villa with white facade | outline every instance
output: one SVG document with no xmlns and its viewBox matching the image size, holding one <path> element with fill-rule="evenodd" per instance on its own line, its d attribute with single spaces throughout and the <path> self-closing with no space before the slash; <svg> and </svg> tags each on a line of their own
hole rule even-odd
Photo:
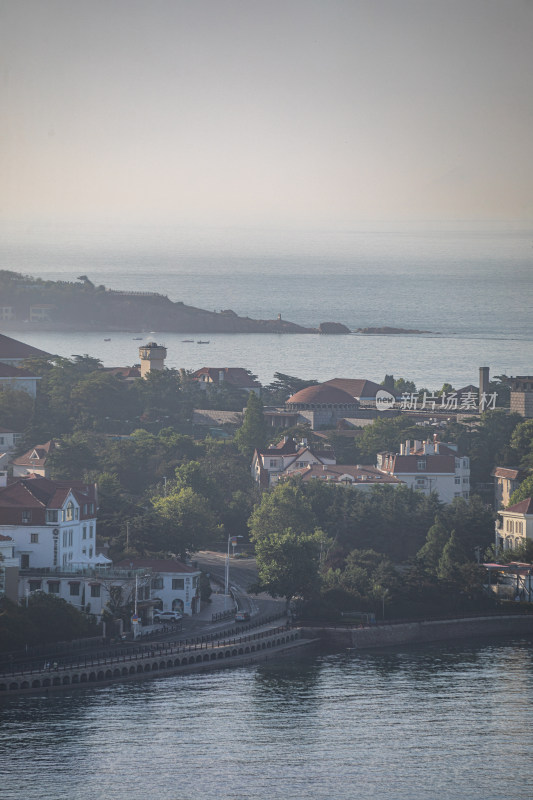
<svg viewBox="0 0 533 800">
<path fill-rule="evenodd" d="M 383 452 L 377 455 L 377 469 L 388 475 L 392 475 L 401 480 L 409 487 L 428 495 L 433 492 L 437 492 L 442 502 L 449 503 L 459 496 L 468 500 L 470 492 L 470 465 L 469 458 L 458 453 L 456 445 L 441 443 L 435 439 L 426 441 L 408 440 L 400 448 L 400 453 Z"/>
<path fill-rule="evenodd" d="M 528 539 L 533 539 L 533 498 L 528 498 L 507 508 L 498 511 L 498 518 L 496 524 L 496 533 L 495 544 L 497 550 L 504 549 L 516 549 Z"/>
</svg>

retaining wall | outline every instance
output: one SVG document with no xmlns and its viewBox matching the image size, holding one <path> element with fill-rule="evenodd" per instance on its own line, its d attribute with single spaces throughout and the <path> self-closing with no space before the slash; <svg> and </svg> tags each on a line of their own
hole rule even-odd
<svg viewBox="0 0 533 800">
<path fill-rule="evenodd" d="M 319 636 L 324 643 L 334 646 L 353 647 L 360 649 L 416 643 L 425 643 L 457 639 L 513 635 L 533 635 L 533 616 L 521 616 L 511 616 L 466 618 L 457 620 L 440 620 L 402 623 L 361 628 L 337 627 L 302 627 L 302 635 L 307 637 Z"/>
<path fill-rule="evenodd" d="M 45 670 L 0 675 L 0 698 L 15 694 L 40 693 L 65 689 L 148 678 L 186 672 L 196 672 L 259 662 L 293 653 L 297 649 L 314 643 L 303 638 L 300 629 L 278 629 L 271 632 L 265 632 L 237 638 L 227 641 L 200 645 L 187 648 L 170 649 L 166 652 L 139 655 L 63 667 L 51 671 Z"/>
</svg>

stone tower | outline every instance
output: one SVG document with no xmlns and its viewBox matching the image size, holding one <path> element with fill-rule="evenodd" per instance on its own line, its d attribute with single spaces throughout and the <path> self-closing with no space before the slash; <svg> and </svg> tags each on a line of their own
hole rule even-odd
<svg viewBox="0 0 533 800">
<path fill-rule="evenodd" d="M 159 345 L 154 342 L 150 342 L 139 348 L 139 354 L 141 366 L 141 377 L 144 378 L 153 370 L 164 370 L 164 361 L 167 355 L 167 349 L 163 345 Z"/>
</svg>

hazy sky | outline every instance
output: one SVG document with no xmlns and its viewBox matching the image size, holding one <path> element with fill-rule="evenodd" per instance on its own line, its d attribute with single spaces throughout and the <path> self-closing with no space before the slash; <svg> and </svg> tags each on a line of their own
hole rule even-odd
<svg viewBox="0 0 533 800">
<path fill-rule="evenodd" d="M 528 0 L 117 0 L 0 0 L 0 33 L 2 148 L 0 155 L 0 211 L 4 218 L 22 221 L 165 223 L 181 224 L 349 227 L 361 220 L 422 219 L 533 219 L 533 3 Z"/>
</svg>

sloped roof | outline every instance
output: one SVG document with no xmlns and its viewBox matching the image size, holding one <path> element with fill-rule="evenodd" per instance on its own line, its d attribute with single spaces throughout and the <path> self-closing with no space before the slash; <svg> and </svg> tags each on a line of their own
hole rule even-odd
<svg viewBox="0 0 533 800">
<path fill-rule="evenodd" d="M 24 454 L 12 460 L 13 465 L 35 468 L 44 467 L 47 459 L 50 453 L 57 448 L 57 446 L 53 439 L 43 444 L 39 444 L 25 452 Z"/>
<path fill-rule="evenodd" d="M 372 381 L 364 379 L 350 379 L 336 378 L 326 382 L 326 385 L 334 386 L 348 393 L 353 397 L 357 399 L 364 398 L 374 398 L 379 390 L 383 390 L 383 387 Z"/>
<path fill-rule="evenodd" d="M 112 374 L 117 376 L 121 376 L 126 379 L 130 378 L 141 378 L 141 373 L 140 368 L 136 366 L 130 366 L 126 367 L 103 367 L 104 371 Z"/>
<path fill-rule="evenodd" d="M 294 394 L 287 400 L 287 404 L 322 404 L 345 405 L 355 405 L 354 397 L 350 394 L 340 388 L 327 384 L 320 384 L 307 387 Z"/>
<path fill-rule="evenodd" d="M 227 383 L 238 388 L 258 388 L 262 385 L 257 381 L 252 379 L 244 368 L 239 368 L 229 367 L 223 368 L 203 367 L 192 374 L 192 379 L 198 379 L 203 375 L 207 375 L 213 383 Z M 219 380 L 222 373 L 222 381 Z"/>
<path fill-rule="evenodd" d="M 40 377 L 22 368 L 19 368 L 10 364 L 7 364 L 0 361 L 0 378 L 32 378 L 36 380 L 40 380 Z"/>
<path fill-rule="evenodd" d="M 524 514 L 533 514 L 533 498 L 528 498 L 518 503 L 503 509 L 503 511 L 508 512 Z"/>
<path fill-rule="evenodd" d="M 514 468 L 495 467 L 491 473 L 491 477 L 504 478 L 515 480 L 518 478 L 521 473 L 520 469 Z"/>
<path fill-rule="evenodd" d="M 14 360 L 19 359 L 23 359 L 35 357 L 42 357 L 49 358 L 53 355 L 25 343 L 0 333 L 0 362 L 4 359 Z"/>
<path fill-rule="evenodd" d="M 340 482 L 344 476 L 348 476 L 357 484 L 373 483 L 395 485 L 401 484 L 404 482 L 393 476 L 385 474 L 381 472 L 371 465 L 320 465 L 314 464 L 291 471 L 290 475 L 301 475 L 303 480 L 308 480 L 312 478 L 326 480 L 330 482 Z"/>
<path fill-rule="evenodd" d="M 79 481 L 56 481 L 39 476 L 26 476 L 12 481 L 5 487 L 0 488 L 0 508 L 46 508 L 57 509 L 63 505 L 69 493 L 71 491 L 78 503 L 83 504 L 89 500 L 94 501 L 94 487 Z"/>
</svg>

